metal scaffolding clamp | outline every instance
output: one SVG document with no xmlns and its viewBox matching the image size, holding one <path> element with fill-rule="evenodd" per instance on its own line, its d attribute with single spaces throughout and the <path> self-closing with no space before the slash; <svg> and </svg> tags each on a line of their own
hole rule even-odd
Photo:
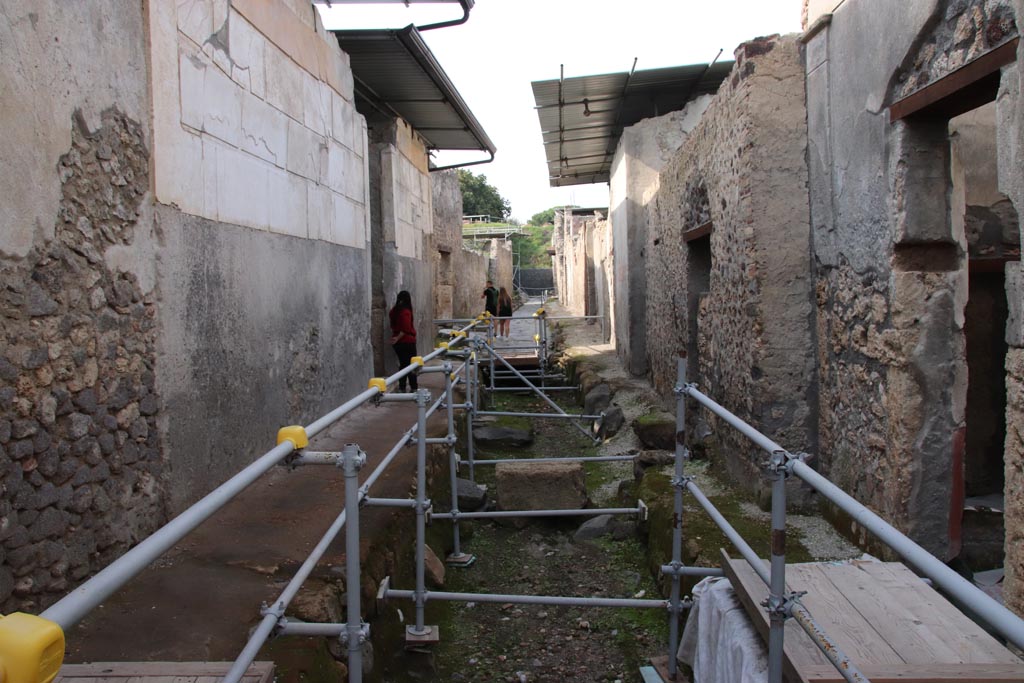
<svg viewBox="0 0 1024 683">
<path fill-rule="evenodd" d="M 679 397 L 688 394 L 690 390 L 697 389 L 697 385 L 694 383 L 686 383 L 673 387 L 673 392 L 675 396 Z"/>
<path fill-rule="evenodd" d="M 691 483 L 695 478 L 691 475 L 685 475 L 680 476 L 673 476 L 670 480 L 670 485 L 676 488 L 685 489 L 689 483 Z"/>
<path fill-rule="evenodd" d="M 360 622 L 360 629 L 358 638 L 358 642 L 361 644 L 367 642 L 370 636 L 370 625 L 364 622 Z M 338 633 L 338 639 L 343 645 L 347 645 L 349 640 L 349 635 L 346 629 Z"/>
</svg>

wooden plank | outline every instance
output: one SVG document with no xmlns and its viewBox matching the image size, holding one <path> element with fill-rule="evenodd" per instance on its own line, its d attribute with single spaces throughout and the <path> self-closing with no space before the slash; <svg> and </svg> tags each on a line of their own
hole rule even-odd
<svg viewBox="0 0 1024 683">
<path fill-rule="evenodd" d="M 121 683 L 128 683 L 128 679 L 139 677 L 145 678 L 147 683 L 153 683 L 154 679 L 170 679 L 158 683 L 174 683 L 173 679 L 177 677 L 209 677 L 222 678 L 232 666 L 232 662 L 98 662 L 86 664 L 65 664 L 61 669 L 56 680 L 68 683 L 73 679 L 74 683 L 100 683 L 114 679 L 121 679 Z M 245 679 L 251 683 L 268 683 L 272 680 L 274 669 L 274 662 L 262 661 L 253 663 L 245 673 Z"/>
<path fill-rule="evenodd" d="M 904 663 L 904 659 L 878 631 L 873 623 L 860 612 L 835 586 L 826 574 L 836 568 L 810 564 L 808 565 L 787 565 L 787 584 L 797 591 L 807 591 L 801 601 L 821 627 L 844 653 L 858 666 L 870 664 Z"/>
<path fill-rule="evenodd" d="M 1015 37 L 947 75 L 929 84 L 892 104 L 889 109 L 891 123 L 915 114 L 927 113 L 933 109 L 941 109 L 944 116 L 952 117 L 981 105 L 986 97 L 990 101 L 995 99 L 995 90 L 989 94 L 992 85 L 986 82 L 979 93 L 968 92 L 970 89 L 995 74 L 994 84 L 997 91 L 999 82 L 998 72 L 1001 67 L 1015 61 L 1019 38 Z M 945 106 L 948 101 L 950 107 Z"/>
<path fill-rule="evenodd" d="M 871 576 L 873 581 L 887 590 L 893 601 L 908 613 L 919 625 L 947 643 L 954 654 L 953 663 L 1020 663 L 1019 659 L 977 624 L 961 612 L 940 594 L 900 563 L 864 563 L 861 569 Z"/>
<path fill-rule="evenodd" d="M 844 597 L 885 642 L 898 654 L 903 662 L 921 664 L 940 662 L 959 662 L 958 657 L 947 641 L 925 628 L 919 628 L 919 622 L 898 603 L 884 585 L 872 580 L 871 576 L 856 564 L 841 564 L 823 568 L 823 575 Z M 901 586 L 896 592 L 908 590 Z"/>
<path fill-rule="evenodd" d="M 939 683 L 956 681 L 958 683 L 1005 683 L 1011 681 L 1019 683 L 1024 679 L 1024 668 L 1007 664 L 933 664 L 873 665 L 862 668 L 862 673 L 873 683 Z M 807 668 L 804 672 L 813 683 L 845 683 L 842 677 L 831 665 L 827 667 L 816 666 Z"/>
<path fill-rule="evenodd" d="M 732 560 L 725 551 L 721 548 L 722 567 L 738 598 L 750 617 L 753 624 L 765 643 L 768 639 L 769 623 L 766 611 L 759 603 L 767 596 L 767 588 L 762 580 L 744 560 Z M 798 681 L 805 683 L 809 680 L 802 675 L 801 671 L 809 666 L 820 665 L 830 666 L 829 662 L 795 621 L 789 619 L 785 625 L 784 646 L 784 675 L 787 681 Z"/>
<path fill-rule="evenodd" d="M 713 231 L 713 223 L 709 221 L 701 225 L 683 232 L 683 238 L 684 242 L 692 241 L 708 235 Z"/>
</svg>

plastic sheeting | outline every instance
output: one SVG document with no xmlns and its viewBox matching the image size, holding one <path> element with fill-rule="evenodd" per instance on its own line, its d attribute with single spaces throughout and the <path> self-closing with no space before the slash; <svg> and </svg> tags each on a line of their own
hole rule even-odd
<svg viewBox="0 0 1024 683">
<path fill-rule="evenodd" d="M 687 664 L 694 670 L 694 683 L 761 683 L 767 681 L 767 650 L 728 580 L 720 577 L 709 577 L 699 582 L 692 591 L 694 604 L 689 613 L 677 655 L 678 660 Z"/>
</svg>

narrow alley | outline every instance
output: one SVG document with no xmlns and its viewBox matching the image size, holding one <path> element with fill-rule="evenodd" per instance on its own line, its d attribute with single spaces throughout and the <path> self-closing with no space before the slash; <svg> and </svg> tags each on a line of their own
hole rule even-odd
<svg viewBox="0 0 1024 683">
<path fill-rule="evenodd" d="M 1024 681 L 1024 277 L 1021 270 L 1024 136 L 1024 0 L 734 0 L 716 5 L 644 0 L 596 9 L 585 0 L 79 0 L 0 3 L 0 527 L 0 683 L 418 683 L 431 680 L 473 683 L 741 683 Z"/>
</svg>

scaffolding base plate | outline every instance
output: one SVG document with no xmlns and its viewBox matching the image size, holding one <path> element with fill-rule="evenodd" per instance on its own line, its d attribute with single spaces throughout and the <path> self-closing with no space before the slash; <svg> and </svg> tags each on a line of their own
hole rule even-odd
<svg viewBox="0 0 1024 683">
<path fill-rule="evenodd" d="M 418 634 L 414 632 L 415 626 L 407 626 L 405 634 L 405 648 L 415 648 L 439 643 L 440 639 L 439 628 L 435 625 L 430 626 L 424 626 L 424 632 Z"/>
<path fill-rule="evenodd" d="M 676 677 L 672 678 L 669 673 L 668 668 L 668 656 L 663 655 L 659 656 L 650 657 L 650 662 L 651 666 L 645 667 L 641 667 L 640 671 L 644 683 L 689 683 L 690 679 L 681 669 L 681 667 L 677 667 Z"/>
<path fill-rule="evenodd" d="M 447 565 L 462 568 L 467 568 L 473 564 L 474 564 L 477 558 L 472 554 L 462 553 L 460 554 L 451 554 L 447 556 L 445 561 Z"/>
</svg>

